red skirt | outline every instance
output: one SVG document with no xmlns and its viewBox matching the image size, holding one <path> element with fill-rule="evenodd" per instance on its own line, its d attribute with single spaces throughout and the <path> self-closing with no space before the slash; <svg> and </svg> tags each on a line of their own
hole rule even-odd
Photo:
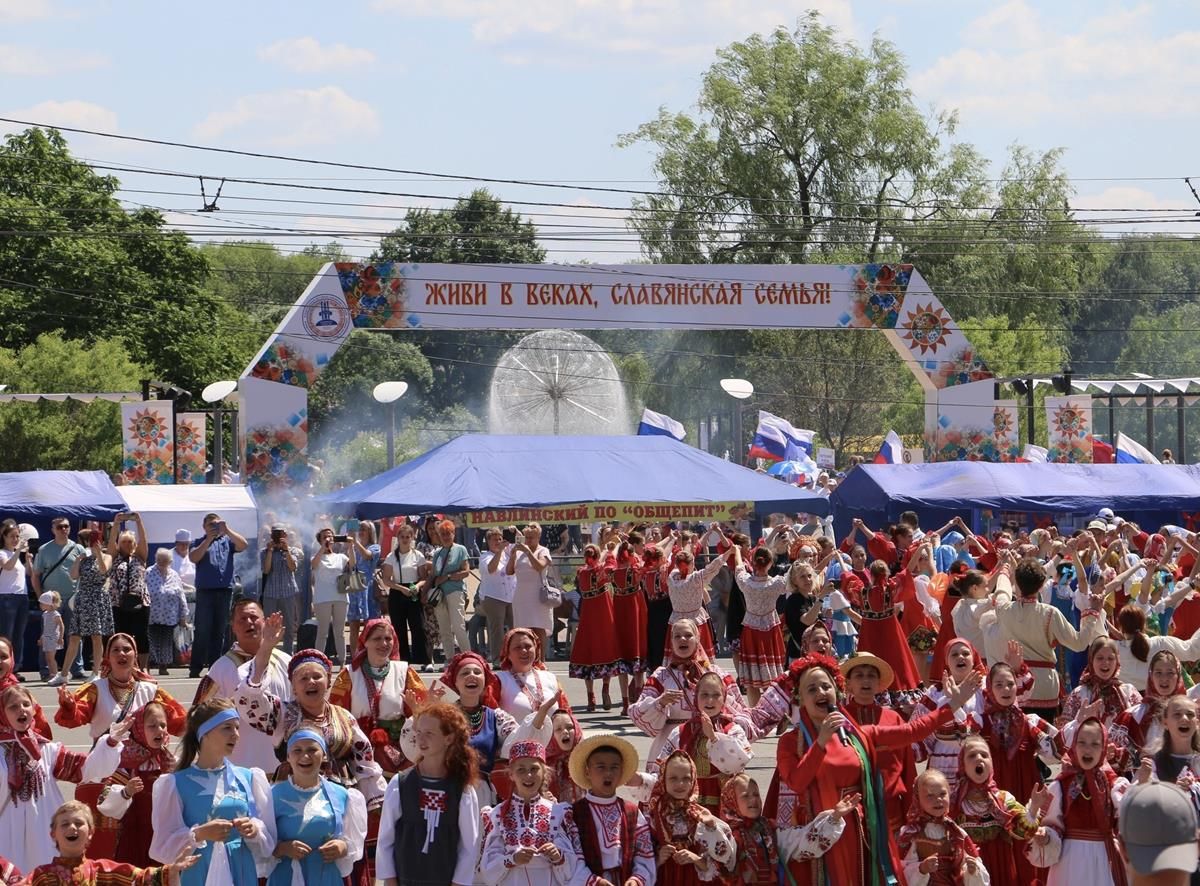
<svg viewBox="0 0 1200 886">
<path fill-rule="evenodd" d="M 738 663 L 738 675 L 748 687 L 766 688 L 787 669 L 786 649 L 780 625 L 776 624 L 769 629 L 758 629 L 744 625 L 741 633 Z"/>
<path fill-rule="evenodd" d="M 624 673 L 641 673 L 646 669 L 648 612 L 646 601 L 640 589 L 636 589 L 631 593 L 613 595 L 613 608 L 615 631 L 617 635 L 620 661 Z"/>
<path fill-rule="evenodd" d="M 706 619 L 698 628 L 700 643 L 710 659 L 715 660 L 717 656 L 710 621 Z M 664 660 L 659 664 L 669 664 L 671 651 L 671 631 L 672 625 L 668 624 L 664 648 Z"/>
<path fill-rule="evenodd" d="M 678 864 L 673 861 L 669 861 L 658 868 L 656 883 L 660 886 L 702 886 L 702 882 L 699 878 L 696 866 L 692 864 Z"/>
<path fill-rule="evenodd" d="M 859 629 L 858 650 L 869 652 L 885 660 L 892 666 L 895 673 L 895 682 L 891 688 L 898 690 L 909 690 L 917 688 L 920 681 L 907 639 L 904 635 L 899 621 L 894 614 L 889 617 L 881 619 L 869 619 L 864 617 Z"/>
<path fill-rule="evenodd" d="M 613 597 L 608 591 L 581 599 L 579 620 L 571 650 L 569 670 L 570 676 L 583 679 L 610 676 L 621 672 L 621 653 L 615 619 Z"/>
</svg>

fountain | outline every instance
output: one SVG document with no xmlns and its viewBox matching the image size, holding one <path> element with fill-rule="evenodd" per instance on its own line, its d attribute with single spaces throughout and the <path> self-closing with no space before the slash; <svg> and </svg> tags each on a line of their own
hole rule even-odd
<svg viewBox="0 0 1200 886">
<path fill-rule="evenodd" d="M 494 373 L 491 385 L 488 412 L 489 432 L 500 434 L 559 435 L 620 435 L 632 433 L 624 389 L 617 370 L 610 356 L 588 337 L 570 330 L 550 329 L 528 335 L 503 354 Z"/>
</svg>

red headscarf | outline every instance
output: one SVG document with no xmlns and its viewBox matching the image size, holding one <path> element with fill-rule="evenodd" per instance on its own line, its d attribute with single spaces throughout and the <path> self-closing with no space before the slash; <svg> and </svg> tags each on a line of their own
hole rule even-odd
<svg viewBox="0 0 1200 886">
<path fill-rule="evenodd" d="M 517 636 L 528 636 L 534 644 L 534 669 L 546 670 L 543 658 L 543 647 L 541 639 L 536 632 L 531 629 L 522 627 L 516 627 L 509 630 L 503 638 L 500 655 L 500 670 L 513 670 L 510 655 L 510 645 Z"/>
<path fill-rule="evenodd" d="M 693 685 L 706 672 L 712 670 L 712 663 L 709 659 L 700 638 L 698 625 L 689 619 L 696 630 L 696 649 L 690 658 L 679 658 L 674 651 L 674 644 L 670 635 L 673 631 L 673 624 L 669 632 L 667 648 L 668 658 L 668 666 L 682 670 L 685 674 L 688 685 Z"/>
<path fill-rule="evenodd" d="M 390 632 L 392 636 L 392 645 L 389 657 L 390 661 L 400 661 L 399 647 L 400 647 L 398 636 L 394 628 L 386 618 L 375 618 L 367 621 L 358 636 L 355 652 L 351 661 L 351 670 L 360 670 L 367 659 L 367 642 L 372 632 L 378 628 L 382 628 Z"/>
<path fill-rule="evenodd" d="M 1112 786 L 1117 776 L 1108 764 L 1108 734 L 1102 722 L 1094 717 L 1083 721 L 1077 728 L 1069 751 L 1063 762 L 1061 773 L 1056 780 L 1061 791 L 1062 815 L 1065 822 L 1073 803 L 1086 797 L 1091 803 L 1097 825 L 1108 832 L 1108 838 L 1104 842 L 1113 866 L 1114 878 L 1117 871 L 1125 871 L 1116 851 L 1114 833 L 1116 812 L 1111 797 Z M 1101 731 L 1102 741 L 1099 764 L 1088 770 L 1079 768 L 1076 756 L 1076 747 L 1080 733 L 1085 725 L 1095 723 Z M 1123 876 L 1119 882 L 1125 882 Z"/>
<path fill-rule="evenodd" d="M 1125 701 L 1120 692 L 1121 681 L 1119 677 L 1120 670 L 1119 657 L 1110 678 L 1102 679 L 1093 671 L 1093 657 L 1100 648 L 1113 648 L 1114 655 L 1118 654 L 1113 641 L 1103 638 L 1105 642 L 1094 641 L 1089 648 L 1087 664 L 1081 675 L 1078 685 L 1086 687 L 1091 691 L 1093 700 L 1100 698 L 1103 702 L 1104 706 L 1102 719 L 1107 722 L 1125 710 Z"/>
<path fill-rule="evenodd" d="M 924 811 L 921 807 L 918 788 L 914 785 L 914 793 L 918 793 L 911 800 L 905 824 L 901 828 L 897 837 L 897 844 L 902 858 L 907 856 L 912 843 L 921 836 L 927 824 L 936 823 L 946 830 L 947 835 L 954 838 L 951 843 L 952 848 L 949 854 L 938 853 L 939 868 L 952 871 L 960 871 L 964 860 L 964 850 L 967 834 L 949 815 L 939 818 L 935 818 Z M 916 781 L 922 780 L 920 775 Z"/>
<path fill-rule="evenodd" d="M 163 747 L 157 749 L 150 747 L 145 725 L 145 720 L 149 708 L 156 706 L 165 712 L 165 708 L 160 703 L 152 702 L 134 711 L 129 717 L 132 724 L 129 735 L 124 744 L 120 760 L 120 767 L 135 774 L 148 763 L 153 763 L 157 772 L 169 772 L 175 769 L 177 761 L 164 742 Z"/>
<path fill-rule="evenodd" d="M 735 775 L 727 780 L 722 789 L 720 797 L 719 816 L 730 828 L 739 847 L 743 847 L 753 841 L 758 841 L 766 849 L 769 865 L 769 872 L 775 872 L 779 862 L 778 852 L 773 828 L 769 827 L 765 818 L 749 819 L 742 816 L 738 805 L 737 788 L 744 776 Z"/>
<path fill-rule="evenodd" d="M 994 767 L 986 782 L 981 784 L 972 781 L 966 770 L 965 752 L 972 742 L 963 741 L 958 757 L 955 795 L 953 799 L 952 816 L 957 819 L 962 816 L 965 802 L 972 791 L 981 791 L 986 797 L 996 820 L 997 819 L 1006 831 L 1008 823 L 1017 817 L 1015 812 L 1009 810 L 1002 798 L 994 777 Z"/>
<path fill-rule="evenodd" d="M 986 676 L 987 672 L 982 659 L 980 655 L 973 645 L 967 640 L 960 637 L 955 637 L 946 644 L 944 652 L 943 661 L 944 666 L 943 673 L 943 678 L 949 671 L 949 658 L 951 650 L 955 647 L 960 645 L 964 645 L 969 648 L 972 658 L 972 668 L 982 676 Z"/>
<path fill-rule="evenodd" d="M 133 648 L 134 665 L 132 671 L 132 678 L 139 682 L 156 682 L 150 674 L 138 667 L 137 663 L 138 647 L 135 639 L 129 633 L 115 633 L 105 642 L 102 660 L 99 671 L 99 676 L 106 679 L 111 673 L 111 665 L 109 660 L 111 648 L 114 642 L 119 639 L 125 639 Z"/>
<path fill-rule="evenodd" d="M 687 820 L 689 828 L 689 839 L 706 811 L 697 801 L 698 793 L 698 781 L 695 763 L 688 754 L 681 750 L 676 750 L 661 762 L 659 777 L 652 790 L 648 806 L 651 830 L 658 845 L 673 845 L 677 848 L 687 848 L 680 845 L 673 832 L 673 825 L 680 817 Z M 669 764 L 676 761 L 684 761 L 690 769 L 691 781 L 688 796 L 684 799 L 676 799 L 666 792 L 666 775 Z"/>
<path fill-rule="evenodd" d="M 991 679 L 986 680 L 985 694 L 983 734 L 990 739 L 994 738 L 1003 749 L 1008 759 L 1012 761 L 1024 746 L 1029 733 L 1029 725 L 1024 713 L 1015 702 L 1011 705 L 1002 705 L 995 696 Z"/>
<path fill-rule="evenodd" d="M 441 676 L 441 681 L 451 688 L 455 689 L 457 676 L 462 667 L 468 663 L 476 663 L 482 668 L 484 677 L 484 687 L 480 703 L 493 709 L 498 707 L 501 691 L 499 679 L 493 672 L 484 657 L 474 652 L 460 652 L 451 659 Z"/>
<path fill-rule="evenodd" d="M 700 683 L 710 674 L 720 683 L 724 699 L 728 694 L 728 687 L 721 675 L 715 672 L 710 672 L 701 676 L 693 688 L 693 710 L 691 718 L 682 725 L 680 731 L 679 748 L 690 755 L 694 754 L 698 740 L 703 737 L 703 731 L 698 693 Z M 725 732 L 734 723 L 726 712 L 724 701 L 721 710 L 712 720 L 715 733 L 719 734 Z"/>
</svg>

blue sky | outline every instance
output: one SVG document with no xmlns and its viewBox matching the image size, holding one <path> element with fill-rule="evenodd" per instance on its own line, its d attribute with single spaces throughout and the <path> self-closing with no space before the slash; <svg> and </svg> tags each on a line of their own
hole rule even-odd
<svg viewBox="0 0 1200 886">
<path fill-rule="evenodd" d="M 999 162 L 1010 143 L 1064 148 L 1080 206 L 1186 208 L 1194 202 L 1179 177 L 1200 174 L 1195 149 L 1200 109 L 1200 28 L 1189 0 L 1144 3 L 1071 0 L 990 3 L 953 0 L 819 0 L 797 3 L 757 0 L 346 0 L 339 4 L 308 2 L 88 2 L 84 0 L 0 0 L 0 115 L 182 141 L 439 172 L 651 186 L 651 156 L 643 148 L 617 149 L 616 138 L 657 114 L 657 108 L 688 109 L 717 47 L 796 20 L 811 4 L 852 41 L 878 34 L 896 43 L 908 60 L 911 84 L 922 107 L 960 110 L 962 137 Z M 99 161 L 214 175 L 356 179 L 332 184 L 453 196 L 470 189 L 467 183 L 421 181 L 74 137 L 76 153 Z M 446 205 L 432 199 L 386 198 L 361 221 L 298 215 L 280 223 L 303 227 L 386 230 L 408 204 Z M 584 215 L 596 204 L 621 203 L 620 196 L 495 186 L 501 197 L 578 203 Z M 193 181 L 122 175 L 129 187 L 197 192 Z M 126 195 L 172 209 L 197 208 L 196 197 Z M 551 254 L 618 261 L 636 256 L 601 251 Z M 227 196 L 278 195 L 263 189 L 230 185 Z M 196 217 L 172 215 L 172 220 L 195 224 Z M 222 209 L 252 206 L 228 199 Z"/>
</svg>

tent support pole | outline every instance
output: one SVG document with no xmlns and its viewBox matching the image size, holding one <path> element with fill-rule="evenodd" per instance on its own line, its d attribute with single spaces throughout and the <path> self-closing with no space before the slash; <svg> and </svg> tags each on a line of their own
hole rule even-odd
<svg viewBox="0 0 1200 886">
<path fill-rule="evenodd" d="M 217 407 L 213 409 L 214 424 L 213 451 L 212 455 L 213 471 L 213 483 L 218 484 L 223 484 L 223 443 L 224 421 L 223 411 L 218 403 Z"/>
<path fill-rule="evenodd" d="M 1115 413 L 1114 411 L 1115 403 L 1113 395 L 1110 393 L 1108 397 L 1108 430 L 1109 442 L 1114 448 L 1116 444 L 1115 437 Z"/>
<path fill-rule="evenodd" d="M 1147 398 L 1146 411 L 1146 430 L 1147 448 L 1153 453 L 1155 449 L 1155 424 L 1154 417 L 1155 397 L 1152 391 Z"/>
<path fill-rule="evenodd" d="M 1176 402 L 1177 410 L 1177 448 L 1176 459 L 1177 463 L 1182 464 L 1186 463 L 1187 459 L 1186 454 L 1186 417 L 1184 395 L 1179 395 Z"/>
<path fill-rule="evenodd" d="M 1036 425 L 1036 414 L 1034 396 L 1034 387 L 1032 379 L 1027 379 L 1026 403 L 1027 415 L 1027 428 L 1028 438 L 1027 442 L 1031 445 L 1035 445 Z"/>
</svg>

